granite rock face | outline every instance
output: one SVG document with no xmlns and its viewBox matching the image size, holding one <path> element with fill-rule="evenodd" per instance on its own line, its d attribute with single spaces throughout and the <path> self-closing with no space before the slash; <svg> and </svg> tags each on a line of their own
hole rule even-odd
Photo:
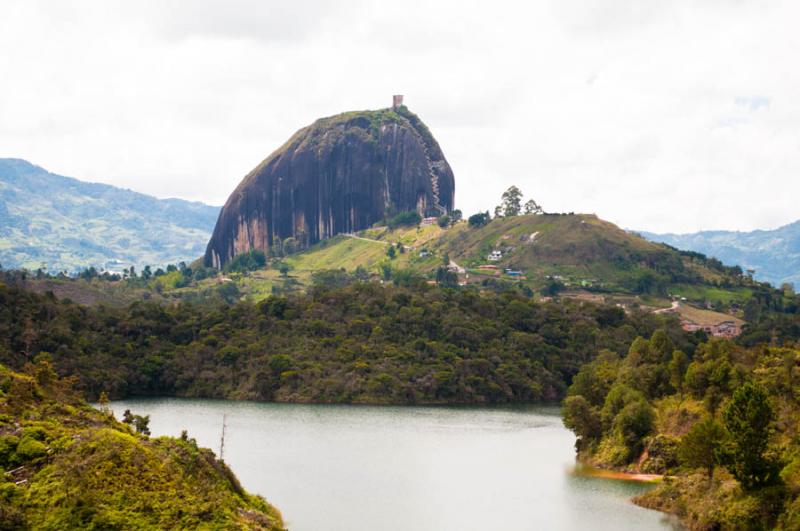
<svg viewBox="0 0 800 531">
<path fill-rule="evenodd" d="M 294 238 L 299 245 L 309 245 L 338 234 L 362 230 L 387 217 L 405 211 L 415 210 L 422 216 L 440 215 L 453 210 L 454 176 L 437 142 L 417 116 L 402 107 L 375 111 L 351 112 L 321 119 L 297 132 L 291 139 L 248 174 L 230 196 L 222 210 L 205 254 L 205 265 L 220 268 L 238 254 L 257 249 L 268 253 L 289 238 Z"/>
</svg>

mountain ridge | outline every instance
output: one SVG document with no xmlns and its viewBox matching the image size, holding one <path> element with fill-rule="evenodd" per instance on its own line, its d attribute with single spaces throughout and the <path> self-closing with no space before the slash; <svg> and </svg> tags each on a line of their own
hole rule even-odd
<svg viewBox="0 0 800 531">
<path fill-rule="evenodd" d="M 786 283 L 792 283 L 796 286 L 800 286 L 800 220 L 773 229 L 748 231 L 733 231 L 719 230 L 680 234 L 670 233 L 654 233 L 643 231 L 637 232 L 651 241 L 669 244 L 674 247 L 698 252 L 715 257 L 727 264 L 739 264 L 742 268 L 755 270 L 755 278 L 769 282 L 776 286 Z"/>
<path fill-rule="evenodd" d="M 190 261 L 200 255 L 220 208 L 176 198 L 163 199 L 102 183 L 92 183 L 52 173 L 41 167 L 20 158 L 2 158 L 0 162 L 0 264 L 7 268 L 37 269 L 43 266 L 49 270 L 73 272 L 88 267 L 118 270 L 132 266 L 140 268 L 147 264 L 155 266 L 181 261 Z"/>
</svg>

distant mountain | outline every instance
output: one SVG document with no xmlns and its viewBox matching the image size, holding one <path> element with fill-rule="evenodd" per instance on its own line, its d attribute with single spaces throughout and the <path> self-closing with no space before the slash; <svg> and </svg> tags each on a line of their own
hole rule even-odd
<svg viewBox="0 0 800 531">
<path fill-rule="evenodd" d="M 773 230 L 758 230 L 750 232 L 716 231 L 706 231 L 690 234 L 656 234 L 644 232 L 639 233 L 651 241 L 662 242 L 680 249 L 691 250 L 715 257 L 729 265 L 739 265 L 745 269 L 754 269 L 756 278 L 779 286 L 783 283 L 789 282 L 800 288 L 800 220 Z"/>
<path fill-rule="evenodd" d="M 36 269 L 45 265 L 50 272 L 65 270 L 70 272 L 90 266 L 116 270 L 133 265 L 138 269 L 147 264 L 154 266 L 193 260 L 202 255 L 221 208 L 178 199 L 161 199 L 104 184 L 89 183 L 54 174 L 21 159 L 0 159 L 0 263 L 4 269 L 21 268 Z"/>
</svg>

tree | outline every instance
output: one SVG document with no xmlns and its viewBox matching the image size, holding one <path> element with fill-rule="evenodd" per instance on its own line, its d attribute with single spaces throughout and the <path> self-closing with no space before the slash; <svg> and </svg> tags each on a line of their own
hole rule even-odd
<svg viewBox="0 0 800 531">
<path fill-rule="evenodd" d="M 463 216 L 462 211 L 459 209 L 454 209 L 450 214 L 451 219 L 453 224 L 457 223 L 462 220 Z"/>
<path fill-rule="evenodd" d="M 141 274 L 141 278 L 146 281 L 150 279 L 152 275 L 151 265 L 145 265 L 143 269 Z"/>
<path fill-rule="evenodd" d="M 289 266 L 285 263 L 281 263 L 278 268 L 279 270 L 280 276 L 286 278 L 290 270 Z"/>
<path fill-rule="evenodd" d="M 422 220 L 421 216 L 415 211 L 405 211 L 407 212 L 402 212 L 387 220 L 386 223 L 389 228 L 393 229 L 399 226 L 411 226 L 418 225 Z"/>
<path fill-rule="evenodd" d="M 393 272 L 392 266 L 388 263 L 384 263 L 380 265 L 382 279 L 386 281 L 391 280 Z"/>
<path fill-rule="evenodd" d="M 765 456 L 771 433 L 771 424 L 774 419 L 774 413 L 765 390 L 758 384 L 748 382 L 736 389 L 731 400 L 723 411 L 724 425 L 730 435 L 728 443 L 723 451 L 726 462 L 734 476 L 747 490 L 767 484 L 775 479 L 776 466 Z"/>
<path fill-rule="evenodd" d="M 253 271 L 264 268 L 266 265 L 266 256 L 263 251 L 256 249 L 249 250 L 250 251 L 236 255 L 233 259 L 224 266 L 223 270 L 226 272 L 235 272 L 244 273 L 249 271 Z"/>
<path fill-rule="evenodd" d="M 148 414 L 144 416 L 132 414 L 130 410 L 126 409 L 123 414 L 122 422 L 133 426 L 137 433 L 148 436 L 150 435 L 149 424 L 150 418 Z"/>
<path fill-rule="evenodd" d="M 560 281 L 554 279 L 550 279 L 540 290 L 541 295 L 550 297 L 554 297 L 560 292 L 567 287 Z"/>
<path fill-rule="evenodd" d="M 696 422 L 681 440 L 678 452 L 679 459 L 686 466 L 693 468 L 704 468 L 710 481 L 713 477 L 714 468 L 719 462 L 719 451 L 726 435 L 724 429 L 711 417 L 707 417 L 704 421 Z"/>
<path fill-rule="evenodd" d="M 670 383 L 675 390 L 679 393 L 683 393 L 683 383 L 685 374 L 689 365 L 689 358 L 683 351 L 675 350 L 669 363 Z"/>
<path fill-rule="evenodd" d="M 787 297 L 793 297 L 795 294 L 794 284 L 793 283 L 789 283 L 787 282 L 782 284 L 780 289 L 784 294 Z"/>
<path fill-rule="evenodd" d="M 521 202 L 523 194 L 516 186 L 512 185 L 503 194 L 501 198 L 502 215 L 506 217 L 511 217 L 519 215 L 521 211 Z"/>
<path fill-rule="evenodd" d="M 396 251 L 394 246 L 390 245 L 388 248 L 386 253 L 390 260 L 391 259 L 395 259 L 396 255 Z"/>
<path fill-rule="evenodd" d="M 569 390 L 569 395 L 581 395 L 590 405 L 599 407 L 603 405 L 605 398 L 616 378 L 620 364 L 620 359 L 617 353 L 604 348 L 594 360 L 583 365 L 575 376 Z"/>
<path fill-rule="evenodd" d="M 655 416 L 652 408 L 646 400 L 641 399 L 632 401 L 623 407 L 616 416 L 614 420 L 614 427 L 622 438 L 632 455 L 637 455 L 643 448 L 644 444 L 643 440 L 645 436 L 649 435 L 653 428 Z"/>
<path fill-rule="evenodd" d="M 445 267 L 437 267 L 436 276 L 436 280 L 439 285 L 443 287 L 458 287 L 458 279 L 457 274 L 451 271 Z"/>
<path fill-rule="evenodd" d="M 530 199 L 524 204 L 524 208 L 523 210 L 524 214 L 529 215 L 534 214 L 538 215 L 544 213 L 542 208 L 534 199 Z"/>
<path fill-rule="evenodd" d="M 562 414 L 564 425 L 575 433 L 578 438 L 576 445 L 580 449 L 584 449 L 589 442 L 599 439 L 602 434 L 601 424 L 599 418 L 599 413 L 582 395 L 568 396 L 563 403 Z"/>
<path fill-rule="evenodd" d="M 472 215 L 468 218 L 468 226 L 478 228 L 487 224 L 491 220 L 490 215 L 488 211 L 484 212 L 480 212 Z"/>
<path fill-rule="evenodd" d="M 451 217 L 445 214 L 441 216 L 437 219 L 437 223 L 441 228 L 445 228 L 449 226 L 451 222 Z"/>
<path fill-rule="evenodd" d="M 150 418 L 149 415 L 142 416 L 140 415 L 134 415 L 133 425 L 137 432 L 138 433 L 144 435 L 149 436 L 151 433 L 149 429 L 149 422 Z"/>
<path fill-rule="evenodd" d="M 104 413 L 109 413 L 109 398 L 106 392 L 102 391 L 99 396 L 98 403 L 100 411 Z"/>
<path fill-rule="evenodd" d="M 360 265 L 356 267 L 353 273 L 354 278 L 358 280 L 363 282 L 369 280 L 369 274 L 367 270 L 362 266 Z"/>
</svg>

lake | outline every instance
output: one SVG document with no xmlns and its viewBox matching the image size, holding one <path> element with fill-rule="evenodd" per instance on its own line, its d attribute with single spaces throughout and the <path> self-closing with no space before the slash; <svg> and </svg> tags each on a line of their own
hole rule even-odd
<svg viewBox="0 0 800 531">
<path fill-rule="evenodd" d="M 110 405 L 119 419 L 125 409 L 149 415 L 152 434 L 178 436 L 183 428 L 202 445 L 219 452 L 223 415 L 227 418 L 224 457 L 247 490 L 264 496 L 281 510 L 289 528 L 296 531 L 421 530 L 660 530 L 672 528 L 663 514 L 634 506 L 628 499 L 649 486 L 635 483 L 577 476 L 570 473 L 574 463 L 574 436 L 562 425 L 557 408 L 531 407 L 508 409 L 303 405 L 180 399 L 139 399 L 114 402 Z"/>
</svg>

